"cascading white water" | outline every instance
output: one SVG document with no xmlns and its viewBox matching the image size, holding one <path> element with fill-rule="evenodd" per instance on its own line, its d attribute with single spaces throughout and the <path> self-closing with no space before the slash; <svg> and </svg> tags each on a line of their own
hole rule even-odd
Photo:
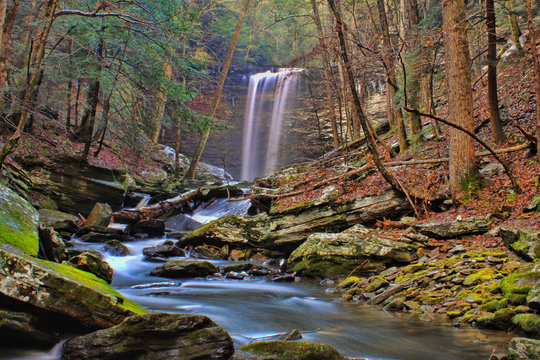
<svg viewBox="0 0 540 360">
<path fill-rule="evenodd" d="M 273 72 L 269 71 L 255 74 L 250 76 L 244 126 L 242 158 L 242 171 L 241 176 L 242 180 L 251 180 L 257 176 L 268 174 L 278 166 L 280 157 L 279 151 L 284 118 L 295 101 L 291 101 L 292 94 L 296 89 L 299 76 L 303 69 L 286 68 Z M 264 116 L 264 110 L 271 105 L 272 109 L 271 118 Z M 268 136 L 262 135 L 268 127 Z"/>
</svg>

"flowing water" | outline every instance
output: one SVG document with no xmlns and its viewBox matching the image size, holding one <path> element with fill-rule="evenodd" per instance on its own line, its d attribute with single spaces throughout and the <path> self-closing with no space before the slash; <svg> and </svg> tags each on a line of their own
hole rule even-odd
<svg viewBox="0 0 540 360">
<path fill-rule="evenodd" d="M 285 68 L 274 72 L 269 71 L 250 75 L 243 134 L 242 167 L 241 180 L 251 180 L 257 176 L 266 175 L 272 172 L 280 163 L 280 156 L 279 151 L 283 122 L 288 110 L 294 105 L 296 86 L 302 69 L 289 69 Z M 265 115 L 269 106 L 272 110 L 270 119 Z"/>
</svg>

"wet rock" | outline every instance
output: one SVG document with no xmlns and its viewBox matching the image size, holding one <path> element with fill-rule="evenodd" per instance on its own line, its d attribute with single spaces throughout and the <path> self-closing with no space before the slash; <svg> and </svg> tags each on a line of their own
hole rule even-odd
<svg viewBox="0 0 540 360">
<path fill-rule="evenodd" d="M 527 338 L 520 337 L 516 337 L 510 340 L 508 349 L 509 351 L 509 360 L 532 360 L 539 359 L 540 349 L 540 340 L 536 340 Z"/>
<path fill-rule="evenodd" d="M 427 236 L 438 238 L 453 238 L 466 235 L 481 234 L 490 230 L 492 222 L 491 214 L 484 216 L 477 216 L 445 222 L 432 222 L 421 224 L 413 225 L 414 229 Z"/>
<path fill-rule="evenodd" d="M 100 257 L 88 252 L 84 252 L 79 255 L 73 257 L 69 259 L 68 264 L 78 269 L 91 273 L 104 280 L 110 284 L 113 278 L 113 270 L 108 263 L 101 259 Z"/>
<path fill-rule="evenodd" d="M 512 319 L 512 323 L 518 327 L 522 332 L 528 335 L 536 338 L 540 338 L 540 315 L 532 313 L 528 313 L 524 314 L 519 314 L 515 315 Z"/>
<path fill-rule="evenodd" d="M 478 326 L 486 328 L 493 328 L 503 330 L 509 329 L 512 324 L 512 318 L 515 314 L 514 310 L 510 308 L 503 308 L 492 313 L 488 313 L 482 316 L 480 316 L 476 322 Z"/>
<path fill-rule="evenodd" d="M 505 228 L 501 228 L 500 235 L 504 241 L 505 245 L 523 259 L 527 261 L 535 261 L 540 259 L 540 230 L 517 229 Z"/>
<path fill-rule="evenodd" d="M 258 342 L 241 347 L 241 350 L 253 353 L 257 355 L 270 356 L 275 356 L 275 359 L 300 360 L 342 360 L 345 358 L 336 349 L 329 345 L 315 343 L 304 341 L 267 341 L 263 342 Z"/>
<path fill-rule="evenodd" d="M 79 255 L 86 252 L 90 253 L 102 259 L 105 258 L 103 254 L 96 250 L 91 249 L 75 248 L 68 248 L 67 251 L 67 259 L 71 259 L 71 258 Z"/>
<path fill-rule="evenodd" d="M 234 271 L 235 272 L 243 272 L 264 274 L 265 275 L 272 271 L 272 269 L 262 265 L 250 263 L 240 263 L 236 264 L 226 265 L 223 269 L 224 272 Z"/>
<path fill-rule="evenodd" d="M 177 231 L 183 230 L 188 232 L 187 233 L 196 229 L 204 224 L 194 219 L 190 216 L 185 214 L 179 213 L 181 214 L 176 215 L 165 221 L 165 226 L 170 229 Z"/>
<path fill-rule="evenodd" d="M 280 336 L 279 340 L 285 341 L 289 341 L 298 340 L 302 338 L 302 335 L 300 331 L 296 329 L 294 329 L 284 334 L 281 336 Z"/>
<path fill-rule="evenodd" d="M 147 360 L 170 359 L 195 360 L 202 359 L 214 360 L 229 359 L 234 351 L 232 340 L 225 330 L 218 326 L 207 317 L 200 315 L 153 313 L 130 317 L 117 326 L 102 330 L 83 336 L 70 339 L 65 343 L 62 352 L 62 359 L 67 360 L 100 359 L 143 359 Z"/>
<path fill-rule="evenodd" d="M 0 346 L 27 348 L 29 347 L 48 348 L 58 342 L 59 338 L 53 335 L 50 329 L 40 327 L 39 320 L 36 316 L 28 313 L 0 310 Z"/>
<path fill-rule="evenodd" d="M 95 329 L 103 328 L 116 325 L 129 316 L 139 313 L 143 313 L 147 311 L 137 304 L 127 299 L 94 275 L 69 266 L 36 259 L 5 245 L 0 245 L 0 294 L 5 299 L 9 299 L 8 303 L 16 304 L 20 308 L 31 309 L 32 313 L 42 316 L 47 315 L 51 317 L 50 324 L 76 323 L 80 327 Z M 5 309 L 4 300 L 0 300 L 1 307 Z"/>
<path fill-rule="evenodd" d="M 271 279 L 272 282 L 293 282 L 295 281 L 295 277 L 294 274 L 286 274 L 282 275 L 276 276 Z"/>
<path fill-rule="evenodd" d="M 106 227 L 108 226 L 113 212 L 111 206 L 105 203 L 96 203 L 92 209 L 88 217 L 86 218 L 85 225 L 90 226 L 99 226 Z"/>
<path fill-rule="evenodd" d="M 6 186 L 0 183 L 0 244 L 8 244 L 25 252 L 36 257 L 39 249 L 38 232 L 38 224 L 39 214 L 31 205 L 31 204 Z"/>
<path fill-rule="evenodd" d="M 66 247 L 62 239 L 56 233 L 53 228 L 41 228 L 40 226 L 39 231 L 40 251 L 39 253 L 40 257 L 47 260 L 55 262 L 60 263 L 67 257 L 67 252 Z"/>
<path fill-rule="evenodd" d="M 104 250 L 108 253 L 114 256 L 126 256 L 131 255 L 131 250 L 125 245 L 124 244 L 117 240 L 108 240 L 104 246 Z"/>
<path fill-rule="evenodd" d="M 110 240 L 118 240 L 122 242 L 127 242 L 135 240 L 133 237 L 126 234 L 121 230 L 107 227 L 89 226 L 83 226 L 76 235 L 83 241 L 88 242 L 106 242 Z"/>
<path fill-rule="evenodd" d="M 175 246 L 167 245 L 158 245 L 158 246 L 143 248 L 143 255 L 148 258 L 157 257 L 167 258 L 170 257 L 181 257 L 185 256 L 185 251 Z"/>
<path fill-rule="evenodd" d="M 229 186 L 224 185 L 220 186 L 207 186 L 199 188 L 198 192 L 200 197 L 202 201 L 208 201 L 219 198 L 238 197 L 244 195 L 243 191 L 239 188 L 235 186 Z"/>
<path fill-rule="evenodd" d="M 245 278 L 249 276 L 246 272 L 240 272 L 240 273 L 232 271 L 230 271 L 225 274 L 225 276 L 226 278 L 231 279 L 243 280 Z"/>
<path fill-rule="evenodd" d="M 40 209 L 39 214 L 40 218 L 39 219 L 40 223 L 45 227 L 50 227 L 54 228 L 57 232 L 66 232 L 72 234 L 77 232 L 80 227 L 76 224 L 79 222 L 79 218 L 76 216 L 58 211 L 54 210 L 44 209 Z"/>
<path fill-rule="evenodd" d="M 379 272 L 385 269 L 387 264 L 398 263 L 402 264 L 416 260 L 416 246 L 408 241 L 391 240 L 383 237 L 376 230 L 366 235 L 359 235 L 352 233 L 329 234 L 323 233 L 316 233 L 312 235 L 292 253 L 288 260 L 289 268 L 301 275 L 325 278 L 336 278 L 344 276 L 355 270 L 357 274 L 368 273 L 372 271 Z"/>
<path fill-rule="evenodd" d="M 163 221 L 155 219 L 147 220 L 138 222 L 134 224 L 130 224 L 128 227 L 128 233 L 132 235 L 141 233 L 143 234 L 147 234 L 152 237 L 156 237 L 163 236 L 165 232 L 165 224 Z"/>
<path fill-rule="evenodd" d="M 208 276 L 218 272 L 218 269 L 211 263 L 207 261 L 185 260 L 171 260 L 151 271 L 149 275 L 171 278 L 179 278 L 202 277 Z"/>
</svg>

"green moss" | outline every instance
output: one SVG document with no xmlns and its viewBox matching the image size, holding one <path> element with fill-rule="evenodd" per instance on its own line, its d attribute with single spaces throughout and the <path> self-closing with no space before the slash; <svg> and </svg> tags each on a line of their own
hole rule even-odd
<svg viewBox="0 0 540 360">
<path fill-rule="evenodd" d="M 512 322 L 522 330 L 527 333 L 537 337 L 540 336 L 540 315 L 534 314 L 519 314 L 512 317 Z"/>
<path fill-rule="evenodd" d="M 126 298 L 121 294 L 109 286 L 104 280 L 99 278 L 93 274 L 77 269 L 65 264 L 59 264 L 43 260 L 39 260 L 35 260 L 52 271 L 56 272 L 56 275 L 69 279 L 79 284 L 93 289 L 118 299 L 118 305 L 137 314 L 148 313 L 148 310 L 136 303 Z"/>
<path fill-rule="evenodd" d="M 324 344 L 313 343 L 305 341 L 268 341 L 264 342 L 258 342 L 241 347 L 241 350 L 253 353 L 259 355 L 277 356 L 281 359 L 294 360 L 342 360 L 343 358 L 336 349 L 328 345 Z"/>
<path fill-rule="evenodd" d="M 445 314 L 451 319 L 453 319 L 458 317 L 462 315 L 462 311 L 458 310 L 452 310 L 454 311 L 449 311 Z"/>
<path fill-rule="evenodd" d="M 346 288 L 356 283 L 361 279 L 355 276 L 350 276 L 338 284 L 338 287 L 341 288 Z"/>
<path fill-rule="evenodd" d="M 540 272 L 523 272 L 521 273 L 515 273 L 508 276 L 504 278 L 501 282 L 501 288 L 504 294 L 509 300 L 512 295 L 524 295 L 524 300 L 531 289 L 533 285 L 540 281 Z M 513 296 L 514 300 L 520 296 Z M 518 303 L 521 304 L 522 302 Z"/>
<path fill-rule="evenodd" d="M 37 231 L 39 215 L 35 209 L 25 200 L 10 189 L 2 184 L 0 184 L 0 243 L 8 244 L 23 251 L 28 254 L 33 256 L 37 256 L 39 248 L 38 232 Z"/>
<path fill-rule="evenodd" d="M 462 285 L 469 286 L 476 285 L 480 283 L 483 283 L 495 279 L 497 275 L 498 276 L 493 269 L 489 268 L 484 268 L 473 274 L 467 276 L 464 281 Z"/>
</svg>

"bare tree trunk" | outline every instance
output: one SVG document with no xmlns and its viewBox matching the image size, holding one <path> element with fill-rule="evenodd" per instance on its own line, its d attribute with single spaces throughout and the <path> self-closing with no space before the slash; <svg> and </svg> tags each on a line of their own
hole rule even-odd
<svg viewBox="0 0 540 360">
<path fill-rule="evenodd" d="M 181 135 L 181 129 L 180 122 L 179 120 L 176 129 L 175 150 L 175 178 L 178 179 L 180 178 L 180 155 Z"/>
<path fill-rule="evenodd" d="M 537 45 L 536 38 L 536 28 L 534 22 L 534 15 L 532 9 L 531 0 L 526 0 L 526 6 L 528 18 L 528 22 L 530 45 L 530 51 L 533 58 L 534 71 L 535 87 L 536 112 L 537 124 L 536 132 L 537 144 L 537 153 L 540 157 L 540 63 L 538 57 Z"/>
<path fill-rule="evenodd" d="M 523 50 L 520 42 L 521 32 L 520 28 L 515 15 L 513 12 L 513 6 L 511 0 L 505 0 L 505 6 L 508 12 L 508 16 L 512 35 L 514 44 L 518 55 L 521 56 L 523 55 Z"/>
<path fill-rule="evenodd" d="M 224 84 L 232 61 L 233 56 L 243 24 L 249 8 L 250 0 L 244 0 L 243 5 L 237 24 L 236 30 L 232 39 L 223 68 L 221 73 L 219 82 L 213 102 L 210 116 L 215 118 L 220 101 Z M 185 176 L 185 178 L 193 180 L 195 177 L 197 167 L 207 142 L 211 129 L 207 128 L 203 133 L 197 149 L 193 157 L 189 168 Z"/>
<path fill-rule="evenodd" d="M 7 0 L 1 0 L 0 3 L 0 89 L 4 89 L 7 85 L 8 60 L 11 52 L 12 39 L 11 35 L 20 4 L 20 0 L 13 0 L 8 8 Z"/>
<path fill-rule="evenodd" d="M 325 89 L 327 100 L 333 138 L 333 145 L 336 150 L 340 144 L 340 137 L 338 133 L 337 121 L 331 83 L 330 64 L 327 46 L 325 41 L 319 13 L 316 0 L 311 0 L 311 3 L 314 16 L 314 20 L 317 28 L 319 38 L 319 42 L 322 48 L 322 56 L 324 73 L 325 83 Z"/>
<path fill-rule="evenodd" d="M 34 63 L 35 65 L 28 85 L 24 94 L 23 104 L 19 118 L 17 129 L 4 145 L 0 151 L 0 167 L 2 166 L 6 158 L 13 150 L 15 146 L 16 146 L 28 119 L 29 111 L 37 84 L 45 52 L 45 48 L 52 25 L 54 21 L 54 14 L 57 4 L 57 0 L 47 0 L 43 7 L 43 15 L 48 18 L 48 20 L 44 27 L 38 33 L 37 39 L 38 47 L 36 54 Z"/>
<path fill-rule="evenodd" d="M 392 100 L 396 92 L 397 85 L 394 67 L 394 61 L 392 53 L 392 46 L 389 33 L 388 24 L 384 1 L 382 0 L 377 0 L 378 11 L 379 13 L 379 18 L 381 26 L 380 30 L 383 40 L 383 60 L 386 68 L 387 88 L 387 100 L 390 99 L 391 105 L 391 109 L 394 115 L 399 137 L 400 148 L 400 152 L 404 152 L 408 147 L 408 142 L 405 127 L 400 109 L 394 109 L 393 102 Z M 387 107 L 388 105 L 388 100 L 387 101 Z"/>
<path fill-rule="evenodd" d="M 162 129 L 162 120 L 167 100 L 167 88 L 166 84 L 161 84 L 157 92 L 156 99 L 156 104 L 152 115 L 152 119 L 151 123 L 156 127 L 152 136 L 152 140 L 154 143 L 158 143 L 160 134 Z M 171 64 L 166 60 L 163 65 L 163 70 L 165 77 L 167 81 L 171 80 L 173 74 L 173 70 Z"/>
<path fill-rule="evenodd" d="M 369 134 L 369 129 L 366 117 L 363 111 L 359 96 L 354 85 L 353 74 L 352 67 L 349 60 L 343 30 L 344 24 L 342 20 L 341 15 L 336 6 L 334 0 L 327 0 L 334 15 L 336 20 L 336 26 L 341 50 L 340 55 L 345 65 L 348 76 L 349 84 L 352 94 L 356 111 L 363 130 L 366 135 L 366 141 L 376 166 L 379 171 L 384 178 L 391 186 L 393 190 L 399 193 L 404 193 L 403 189 L 396 179 L 387 171 L 382 162 L 376 145 L 374 139 Z"/>
<path fill-rule="evenodd" d="M 99 96 L 101 84 L 99 79 L 97 79 L 92 82 L 88 91 L 88 98 L 87 102 L 89 107 L 85 112 L 81 120 L 80 131 L 81 137 L 85 145 L 83 152 L 81 156 L 81 161 L 86 161 L 87 159 L 92 142 L 97 108 L 99 101 Z M 101 36 L 95 54 L 96 54 L 97 68 L 97 74 L 101 74 L 104 46 L 104 38 Z"/>
<path fill-rule="evenodd" d="M 450 121 L 469 131 L 473 131 L 473 106 L 471 82 L 471 67 L 465 15 L 465 7 L 464 0 L 443 0 L 443 25 L 445 49 L 445 62 L 446 68 Z M 476 171 L 473 139 L 461 131 L 450 128 L 450 169 L 449 173 L 450 181 L 450 187 L 454 201 L 459 202 L 463 197 L 460 181 L 465 177 L 469 176 Z"/>
<path fill-rule="evenodd" d="M 75 101 L 74 118 L 74 126 L 77 127 L 78 127 L 79 108 L 80 92 L 81 87 L 80 80 L 79 78 L 76 83 L 77 85 L 76 97 Z"/>
<path fill-rule="evenodd" d="M 493 141 L 498 144 L 504 143 L 506 139 L 502 129 L 502 125 L 499 112 L 499 105 L 497 91 L 497 62 L 496 39 L 496 22 L 494 4 L 494 0 L 486 0 L 486 24 L 488 35 L 488 51 L 487 55 L 488 65 L 488 99 L 490 110 L 490 119 Z"/>
</svg>

